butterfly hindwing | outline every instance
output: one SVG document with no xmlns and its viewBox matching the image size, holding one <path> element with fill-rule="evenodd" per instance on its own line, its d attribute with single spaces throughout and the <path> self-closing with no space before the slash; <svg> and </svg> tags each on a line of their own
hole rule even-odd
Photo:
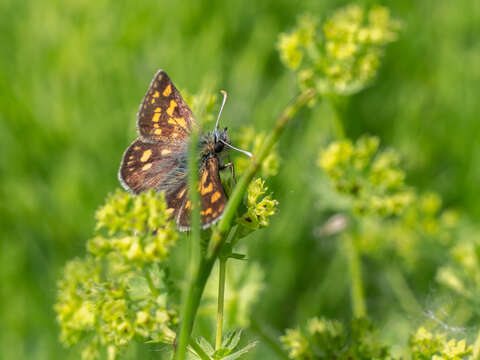
<svg viewBox="0 0 480 360">
<path fill-rule="evenodd" d="M 128 147 L 124 154 L 118 175 L 120 182 L 125 189 L 136 194 L 142 191 L 161 188 L 164 183 L 168 180 L 167 177 L 171 174 L 173 169 L 179 166 L 178 162 L 179 156 L 185 147 L 181 145 L 162 143 L 147 143 L 137 139 Z"/>
<path fill-rule="evenodd" d="M 206 228 L 218 221 L 224 210 L 226 202 L 226 196 L 220 179 L 219 170 L 219 164 L 217 158 L 213 157 L 205 162 L 200 173 L 199 188 L 201 208 L 200 211 L 202 228 Z M 186 200 L 177 217 L 177 224 L 180 230 L 185 231 L 190 229 L 190 212 L 192 207 L 190 201 Z"/>
<path fill-rule="evenodd" d="M 168 76 L 163 70 L 159 70 L 154 77 L 139 109 L 137 124 L 139 136 L 144 142 L 152 142 L 159 141 L 171 143 L 185 142 L 188 139 L 191 129 L 195 122 L 192 112 Z"/>
</svg>

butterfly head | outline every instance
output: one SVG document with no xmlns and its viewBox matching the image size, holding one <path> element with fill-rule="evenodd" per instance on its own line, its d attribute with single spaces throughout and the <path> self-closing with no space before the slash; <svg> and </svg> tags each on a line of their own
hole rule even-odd
<svg viewBox="0 0 480 360">
<path fill-rule="evenodd" d="M 218 128 L 214 129 L 213 134 L 214 145 L 214 149 L 215 153 L 219 153 L 223 151 L 225 146 L 225 144 L 229 144 L 227 146 L 231 144 L 230 139 L 230 138 L 227 132 L 227 128 L 225 127 L 221 132 Z"/>
</svg>

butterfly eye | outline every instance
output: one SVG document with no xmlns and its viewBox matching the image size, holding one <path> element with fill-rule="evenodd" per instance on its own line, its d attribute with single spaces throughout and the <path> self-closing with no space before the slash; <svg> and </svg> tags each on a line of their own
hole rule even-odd
<svg viewBox="0 0 480 360">
<path fill-rule="evenodd" d="M 224 147 L 224 145 L 221 141 L 215 143 L 214 148 L 215 152 L 218 153 L 222 151 Z"/>
</svg>

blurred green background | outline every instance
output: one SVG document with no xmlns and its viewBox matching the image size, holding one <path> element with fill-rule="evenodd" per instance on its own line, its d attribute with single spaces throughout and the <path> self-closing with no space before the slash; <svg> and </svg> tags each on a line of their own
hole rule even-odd
<svg viewBox="0 0 480 360">
<path fill-rule="evenodd" d="M 119 186 L 116 175 L 122 153 L 135 136 L 135 113 L 153 75 L 159 67 L 165 69 L 179 88 L 195 94 L 207 85 L 230 92 L 222 121 L 235 141 L 235 130 L 248 125 L 267 132 L 275 118 L 296 92 L 294 77 L 281 65 L 275 46 L 279 32 L 290 30 L 299 14 L 308 13 L 322 20 L 346 1 L 127 1 L 96 0 L 46 1 L 0 0 L 0 353 L 0 359 L 56 359 L 75 358 L 77 353 L 64 349 L 58 340 L 58 328 L 52 307 L 56 292 L 56 282 L 66 261 L 85 252 L 85 241 L 93 232 L 95 210 L 109 193 Z M 476 222 L 480 217 L 478 186 L 480 182 L 480 131 L 478 95 L 480 91 L 480 3 L 476 1 L 372 1 L 390 7 L 392 14 L 404 22 L 400 40 L 389 46 L 376 83 L 351 99 L 345 114 L 346 135 L 353 138 L 365 133 L 379 135 L 384 146 L 394 147 L 402 154 L 410 185 L 441 193 L 447 205 L 460 209 Z M 268 183 L 280 203 L 280 214 L 273 219 L 272 226 L 247 240 L 250 258 L 260 264 L 265 274 L 265 287 L 254 309 L 254 317 L 278 332 L 316 314 L 343 319 L 350 317 L 347 281 L 342 265 L 325 277 L 332 245 L 313 235 L 325 219 L 320 199 L 312 185 L 319 171 L 314 164 L 320 148 L 331 136 L 331 109 L 321 104 L 315 110 L 302 113 L 302 119 L 289 128 L 278 149 L 282 158 L 280 173 Z M 369 314 L 379 323 L 386 326 L 393 316 L 408 318 L 396 303 L 390 289 L 366 269 Z M 435 284 L 430 273 L 415 281 L 417 298 L 427 311 Z M 269 350 L 260 345 L 258 354 L 273 356 Z M 417 326 L 423 319 L 409 319 Z"/>
</svg>

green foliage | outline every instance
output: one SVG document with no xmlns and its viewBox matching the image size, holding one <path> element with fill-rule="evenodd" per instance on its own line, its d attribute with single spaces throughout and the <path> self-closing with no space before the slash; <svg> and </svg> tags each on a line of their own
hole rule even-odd
<svg viewBox="0 0 480 360">
<path fill-rule="evenodd" d="M 287 329 L 286 334 L 280 338 L 283 345 L 288 352 L 291 359 L 305 360 L 324 359 L 390 359 L 389 348 L 381 344 L 378 336 L 378 332 L 368 320 L 364 319 L 357 319 L 352 322 L 350 333 L 346 331 L 341 323 L 335 320 L 320 319 L 315 317 L 309 320 L 305 330 L 297 330 Z"/>
<path fill-rule="evenodd" d="M 346 196 L 351 203 L 353 210 L 357 215 L 372 214 L 382 216 L 397 215 L 403 212 L 414 200 L 414 195 L 411 190 L 406 187 L 404 182 L 405 174 L 399 167 L 399 158 L 396 152 L 390 151 L 378 151 L 379 138 L 366 136 L 358 139 L 355 144 L 348 140 L 340 140 L 332 143 L 320 153 L 318 164 L 330 179 L 336 191 L 340 194 Z"/>
<path fill-rule="evenodd" d="M 81 339 L 84 347 L 82 359 L 94 359 L 99 358 L 101 347 L 107 347 L 110 360 L 136 336 L 148 341 L 173 343 L 175 336 L 172 328 L 177 322 L 175 307 L 170 304 L 169 297 L 172 292 L 165 263 L 171 247 L 175 244 L 178 237 L 173 223 L 169 221 L 163 194 L 156 194 L 152 191 L 135 196 L 119 190 L 109 196 L 103 206 L 96 213 L 98 235 L 88 242 L 88 255 L 83 259 L 75 259 L 68 263 L 65 269 L 63 279 L 59 281 L 57 302 L 55 308 L 61 329 L 61 339 L 64 344 L 69 346 L 77 344 Z"/>
<path fill-rule="evenodd" d="M 244 347 L 238 348 L 243 330 L 239 329 L 228 333 L 224 335 L 221 347 L 219 349 L 215 350 L 205 338 L 199 337 L 196 341 L 197 345 L 202 349 L 209 359 L 214 360 L 234 360 L 249 352 L 252 348 L 256 346 L 257 342 L 253 342 L 248 344 Z M 201 356 L 196 355 L 195 358 L 200 360 L 207 360 L 200 357 Z"/>
<path fill-rule="evenodd" d="M 255 156 L 260 149 L 262 144 L 266 141 L 267 132 L 258 132 L 252 127 L 245 127 L 239 130 L 239 136 L 236 137 L 236 146 L 240 148 L 251 152 Z M 266 158 L 262 163 L 260 171 L 260 175 L 264 178 L 277 175 L 279 167 L 280 159 L 276 145 L 273 150 L 268 154 Z M 239 156 L 236 156 L 235 161 L 236 171 L 241 174 L 246 170 L 250 160 L 243 155 Z"/>
<path fill-rule="evenodd" d="M 315 88 L 320 95 L 349 95 L 357 92 L 369 85 L 376 76 L 384 50 L 385 45 L 395 40 L 401 24 L 391 17 L 388 9 L 377 5 L 367 8 L 356 5 L 349 5 L 332 14 L 323 25 L 321 34 L 317 30 L 317 21 L 312 17 L 308 15 L 299 18 L 298 25 L 292 32 L 281 34 L 277 45 L 283 62 L 288 67 L 296 71 L 301 89 Z"/>
</svg>

